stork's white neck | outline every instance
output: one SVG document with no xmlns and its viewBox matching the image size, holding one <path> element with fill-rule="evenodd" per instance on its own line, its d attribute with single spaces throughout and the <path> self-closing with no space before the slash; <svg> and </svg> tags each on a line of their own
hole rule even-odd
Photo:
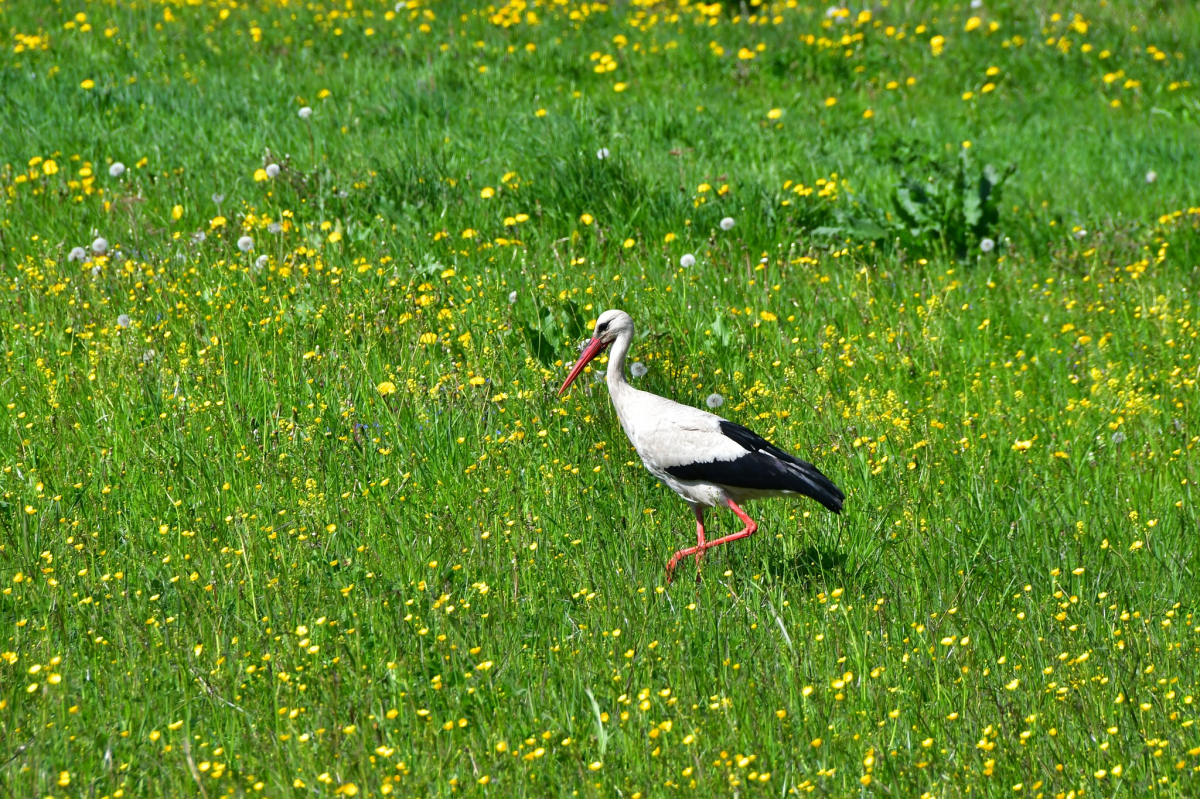
<svg viewBox="0 0 1200 799">
<path fill-rule="evenodd" d="M 606 378 L 612 400 L 620 413 L 620 399 L 629 385 L 626 380 L 625 373 L 626 358 L 632 342 L 633 334 L 633 329 L 625 329 L 618 335 L 610 350 L 606 373 Z"/>
</svg>

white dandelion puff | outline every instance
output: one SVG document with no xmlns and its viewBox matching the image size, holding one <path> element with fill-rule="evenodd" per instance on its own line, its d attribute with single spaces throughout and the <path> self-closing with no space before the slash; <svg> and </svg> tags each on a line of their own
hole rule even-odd
<svg viewBox="0 0 1200 799">
<path fill-rule="evenodd" d="M 254 240 L 249 236 L 241 236 L 237 242 L 237 246 L 240 251 L 247 253 L 254 249 Z"/>
<path fill-rule="evenodd" d="M 91 270 L 91 275 L 93 278 L 98 277 L 101 273 L 101 269 L 99 265 L 94 265 Z"/>
<path fill-rule="evenodd" d="M 280 165 L 273 163 L 266 166 L 265 171 L 269 178 L 277 178 L 281 171 Z"/>
<path fill-rule="evenodd" d="M 695 256 L 689 253 L 683 255 L 680 259 L 680 267 L 689 268 L 695 265 L 696 261 Z"/>
<path fill-rule="evenodd" d="M 121 162 L 118 161 L 111 164 L 108 171 L 111 177 L 115 178 L 119 178 L 125 173 L 126 169 L 125 165 Z"/>
<path fill-rule="evenodd" d="M 706 404 L 709 408 L 714 409 L 721 407 L 725 401 L 723 396 L 718 393 L 711 393 L 706 399 Z"/>
<path fill-rule="evenodd" d="M 1074 235 L 1077 240 L 1083 240 L 1088 234 L 1087 229 L 1081 229 L 1076 231 L 1075 231 Z"/>
<path fill-rule="evenodd" d="M 972 10 L 976 10 L 980 9 L 984 6 L 983 0 L 971 0 L 970 7 Z"/>
<path fill-rule="evenodd" d="M 307 120 L 312 116 L 313 110 L 311 107 L 305 106 L 299 109 L 298 116 L 302 119 Z"/>
<path fill-rule="evenodd" d="M 1149 170 L 1145 176 L 1145 180 L 1147 184 L 1152 184 L 1156 182 L 1157 178 L 1157 173 L 1153 170 Z"/>
<path fill-rule="evenodd" d="M 600 160 L 604 160 L 610 157 L 610 153 L 609 149 L 605 147 L 601 147 L 597 152 L 597 158 Z"/>
<path fill-rule="evenodd" d="M 640 361 L 632 364 L 630 368 L 631 373 L 634 378 L 640 378 L 646 375 L 649 369 Z"/>
<path fill-rule="evenodd" d="M 985 238 L 980 241 L 980 250 L 985 253 L 988 253 L 994 250 L 995 246 L 995 241 L 990 238 Z"/>
<path fill-rule="evenodd" d="M 131 323 L 131 319 L 128 315 L 123 313 L 118 316 L 117 320 L 117 324 L 122 328 L 128 328 Z"/>
<path fill-rule="evenodd" d="M 86 250 L 82 247 L 76 246 L 70 252 L 68 256 L 68 261 L 77 261 L 81 262 L 86 260 L 87 256 Z"/>
<path fill-rule="evenodd" d="M 720 228 L 724 231 L 728 231 L 732 229 L 735 225 L 735 220 L 731 217 L 726 217 L 721 220 L 719 224 Z"/>
<path fill-rule="evenodd" d="M 97 237 L 92 243 L 91 247 L 94 252 L 101 255 L 108 251 L 109 245 L 108 241 L 102 237 Z"/>
<path fill-rule="evenodd" d="M 261 270 L 266 267 L 269 263 L 269 256 L 264 254 L 258 257 L 255 262 L 256 268 Z"/>
<path fill-rule="evenodd" d="M 268 231 L 273 234 L 278 234 L 282 231 L 282 227 L 281 223 L 277 222 L 273 222 L 268 225 Z"/>
<path fill-rule="evenodd" d="M 196 243 L 202 243 L 206 240 L 207 236 L 204 231 L 198 231 L 191 235 L 193 239 Z"/>
<path fill-rule="evenodd" d="M 508 296 L 508 301 L 510 305 L 515 303 L 517 301 L 518 293 L 514 289 Z"/>
</svg>

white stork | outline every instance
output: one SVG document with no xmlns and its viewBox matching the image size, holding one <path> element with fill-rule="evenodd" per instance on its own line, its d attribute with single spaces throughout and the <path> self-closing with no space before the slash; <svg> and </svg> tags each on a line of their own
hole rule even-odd
<svg viewBox="0 0 1200 799">
<path fill-rule="evenodd" d="M 633 320 L 621 310 L 609 310 L 599 316 L 593 333 L 559 391 L 560 396 L 594 358 L 611 345 L 606 382 L 621 425 L 648 471 L 690 505 L 696 517 L 697 545 L 676 552 L 667 564 L 668 583 L 679 560 L 694 554 L 698 568 L 705 550 L 753 535 L 758 525 L 739 505 L 763 497 L 797 494 L 811 497 L 836 514 L 841 511 L 845 494 L 813 465 L 779 449 L 750 430 L 718 416 L 632 387 L 625 378 L 625 361 L 634 336 Z M 741 532 L 706 541 L 703 518 L 704 508 L 727 507 L 746 525 Z"/>
</svg>

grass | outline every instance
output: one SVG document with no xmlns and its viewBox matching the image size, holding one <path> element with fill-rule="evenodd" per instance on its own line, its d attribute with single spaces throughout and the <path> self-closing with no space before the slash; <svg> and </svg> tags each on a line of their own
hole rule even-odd
<svg viewBox="0 0 1200 799">
<path fill-rule="evenodd" d="M 0 117 L 0 415 L 0 786 L 6 796 L 610 795 L 1189 796 L 1198 792 L 1197 427 L 1200 158 L 1195 150 L 1200 13 L 1192 3 L 1078 3 L 1079 17 L 1045 3 L 885 4 L 827 19 L 825 5 L 651 5 L 259 2 L 0 4 L 6 113 Z M 612 306 L 634 314 L 643 387 L 697 405 L 719 392 L 724 414 L 815 462 L 848 493 L 844 515 L 782 500 L 751 505 L 761 534 L 708 555 L 701 580 L 665 585 L 664 562 L 692 533 L 688 509 L 646 475 L 590 374 L 563 400 L 554 394 L 593 319 Z M 1016 167 L 983 221 L 970 222 L 980 173 Z M 904 182 L 934 187 L 904 226 Z M 709 529 L 733 532 L 737 519 L 718 512 Z"/>
</svg>

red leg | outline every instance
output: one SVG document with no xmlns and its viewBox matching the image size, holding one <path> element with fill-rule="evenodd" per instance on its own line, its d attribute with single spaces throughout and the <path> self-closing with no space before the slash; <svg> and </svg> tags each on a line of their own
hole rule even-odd
<svg viewBox="0 0 1200 799">
<path fill-rule="evenodd" d="M 728 507 L 747 525 L 742 531 L 706 543 L 704 548 L 707 549 L 748 537 L 752 535 L 756 532 L 758 526 L 756 522 L 748 516 L 744 510 L 731 500 L 727 500 Z"/>
<path fill-rule="evenodd" d="M 680 560 L 695 553 L 698 564 L 705 550 L 751 536 L 756 532 L 758 526 L 756 522 L 748 516 L 742 508 L 730 500 L 728 506 L 743 522 L 746 526 L 742 531 L 711 541 L 704 541 L 701 511 L 697 509 L 697 527 L 698 543 L 696 547 L 683 549 L 675 553 L 667 565 L 668 584 L 672 580 L 674 568 Z"/>
<path fill-rule="evenodd" d="M 673 578 L 673 572 L 679 561 L 691 555 L 695 555 L 698 569 L 706 545 L 705 532 L 703 524 L 703 510 L 697 506 L 694 510 L 697 522 L 697 546 L 677 551 L 667 564 L 667 580 L 669 585 Z"/>
</svg>

